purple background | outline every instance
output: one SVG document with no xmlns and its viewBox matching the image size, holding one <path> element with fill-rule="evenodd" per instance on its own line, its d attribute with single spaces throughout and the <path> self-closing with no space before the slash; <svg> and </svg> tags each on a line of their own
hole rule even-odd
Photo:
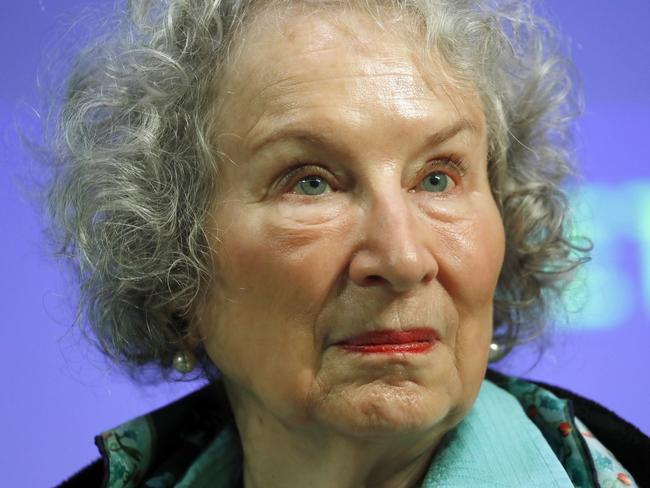
<svg viewBox="0 0 650 488">
<path fill-rule="evenodd" d="M 649 130 L 650 98 L 650 2 L 643 0 L 612 2 L 584 0 L 546 2 L 552 18 L 571 39 L 572 52 L 585 86 L 586 112 L 579 125 L 580 156 L 586 177 L 575 197 L 579 210 L 578 230 L 592 236 L 596 246 L 593 260 L 585 269 L 571 299 L 571 312 L 558 327 L 554 345 L 536 366 L 531 353 L 520 353 L 503 366 L 506 371 L 556 383 L 599 401 L 650 433 L 650 194 Z M 108 366 L 79 336 L 68 331 L 75 294 L 73 283 L 49 257 L 42 236 L 42 220 L 20 188 L 19 180 L 28 171 L 37 171 L 18 142 L 15 125 L 25 126 L 32 115 L 30 107 L 37 105 L 36 90 L 37 66 L 47 61 L 46 48 L 70 17 L 90 0 L 4 0 L 0 5 L 0 57 L 3 75 L 0 84 L 0 299 L 2 314 L 0 329 L 0 356 L 3 373 L 0 377 L 0 469 L 3 486 L 52 486 L 97 456 L 92 437 L 98 432 L 165 403 L 197 386 L 189 384 L 135 387 Z"/>
</svg>

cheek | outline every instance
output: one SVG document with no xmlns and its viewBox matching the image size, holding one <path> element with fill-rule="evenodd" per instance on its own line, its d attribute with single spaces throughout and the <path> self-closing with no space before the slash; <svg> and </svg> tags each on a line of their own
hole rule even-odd
<svg viewBox="0 0 650 488">
<path fill-rule="evenodd" d="M 273 390 L 263 394 L 272 403 L 273 397 L 291 399 L 287 404 L 295 403 L 309 389 L 321 351 L 322 339 L 316 326 L 316 321 L 345 263 L 342 246 L 334 245 L 341 240 L 341 223 L 311 227 L 288 222 L 282 218 L 270 219 L 268 214 L 258 217 L 255 212 L 238 212 L 223 222 L 235 222 L 235 224 L 221 227 L 223 231 L 218 234 L 216 255 L 218 283 L 213 294 L 206 300 L 206 309 L 210 311 L 202 321 L 204 342 L 212 359 L 225 376 L 245 390 L 263 392 L 272 384 Z"/>
<path fill-rule="evenodd" d="M 439 254 L 441 262 L 438 279 L 453 298 L 461 312 L 471 315 L 491 313 L 494 294 L 503 263 L 505 248 L 505 237 L 502 220 L 494 202 L 485 202 L 484 206 L 470 217 L 453 227 L 453 232 L 446 232 L 440 228 L 440 247 L 445 250 Z"/>
<path fill-rule="evenodd" d="M 454 235 L 448 235 L 446 245 L 451 250 L 446 255 L 445 267 L 441 265 L 439 278 L 454 301 L 459 320 L 455 336 L 454 352 L 460 376 L 464 378 L 464 387 L 477 392 L 484 374 L 487 363 L 489 346 L 492 334 L 493 308 L 493 299 L 505 252 L 505 239 L 501 217 L 495 205 L 486 204 L 476 218 L 467 220 Z"/>
<path fill-rule="evenodd" d="M 232 231 L 224 235 L 220 246 L 219 273 L 226 289 L 239 295 L 241 299 L 261 301 L 274 309 L 276 313 L 293 313 L 298 310 L 306 311 L 321 302 L 333 282 L 340 273 L 345 264 L 342 247 L 334 245 L 341 242 L 343 230 L 339 222 L 316 226 L 301 225 L 281 218 L 257 218 L 253 215 L 239 221 Z"/>
</svg>

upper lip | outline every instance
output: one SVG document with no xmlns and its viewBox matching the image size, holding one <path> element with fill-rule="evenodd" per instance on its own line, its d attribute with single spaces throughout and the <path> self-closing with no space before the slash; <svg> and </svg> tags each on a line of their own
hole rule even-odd
<svg viewBox="0 0 650 488">
<path fill-rule="evenodd" d="M 351 345 L 357 346 L 362 345 L 397 344 L 404 344 L 420 342 L 433 342 L 439 339 L 439 335 L 434 329 L 426 327 L 421 327 L 404 330 L 384 329 L 364 332 L 341 341 L 336 344 Z"/>
</svg>

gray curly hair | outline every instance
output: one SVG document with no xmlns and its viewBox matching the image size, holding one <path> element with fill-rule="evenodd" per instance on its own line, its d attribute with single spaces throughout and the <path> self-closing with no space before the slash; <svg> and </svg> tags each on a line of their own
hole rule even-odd
<svg viewBox="0 0 650 488">
<path fill-rule="evenodd" d="M 102 350 L 118 364 L 141 367 L 152 363 L 166 373 L 188 330 L 193 304 L 211 280 L 210 245 L 204 227 L 216 187 L 220 166 L 214 108 L 219 95 L 219 75 L 253 7 L 269 5 L 270 0 L 131 0 L 122 10 L 116 29 L 87 46 L 76 59 L 62 97 L 54 111 L 55 131 L 50 139 L 47 201 L 53 238 L 60 253 L 74 265 L 80 284 L 79 316 L 84 318 Z M 556 300 L 589 249 L 576 245 L 569 234 L 567 198 L 560 185 L 572 172 L 571 122 L 579 111 L 571 70 L 561 53 L 554 30 L 535 13 L 531 3 L 478 0 L 363 0 L 354 4 L 375 9 L 386 6 L 415 14 L 427 31 L 425 47 L 443 58 L 460 79 L 470 80 L 479 90 L 489 127 L 489 174 L 506 229 L 506 256 L 494 300 L 494 340 L 508 350 L 541 334 Z M 283 0 L 285 4 L 346 5 L 352 2 Z"/>
</svg>

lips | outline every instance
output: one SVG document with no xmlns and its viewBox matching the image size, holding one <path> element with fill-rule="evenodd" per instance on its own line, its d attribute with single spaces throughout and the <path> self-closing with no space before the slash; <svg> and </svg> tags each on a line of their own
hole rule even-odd
<svg viewBox="0 0 650 488">
<path fill-rule="evenodd" d="M 363 353 L 414 353 L 425 352 L 432 348 L 438 338 L 436 331 L 430 328 L 417 328 L 419 329 L 401 330 L 386 330 L 366 332 L 340 342 L 338 345 L 347 351 Z"/>
</svg>

